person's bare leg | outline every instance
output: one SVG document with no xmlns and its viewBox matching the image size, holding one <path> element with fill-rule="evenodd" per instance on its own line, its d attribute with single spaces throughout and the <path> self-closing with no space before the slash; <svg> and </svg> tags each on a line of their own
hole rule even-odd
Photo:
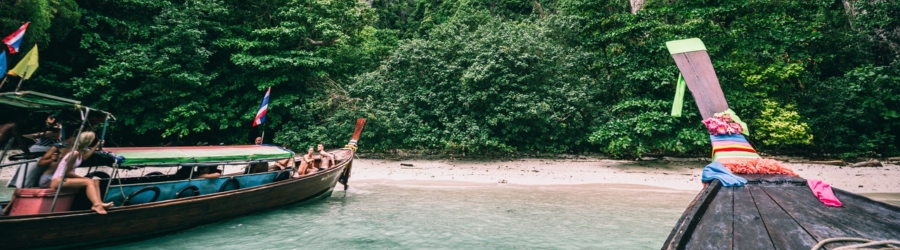
<svg viewBox="0 0 900 250">
<path fill-rule="evenodd" d="M 94 186 L 95 188 L 93 189 L 96 194 L 97 197 L 102 197 L 99 191 L 100 184 L 99 183 L 100 180 L 93 179 L 89 179 L 92 180 L 94 182 Z M 102 203 L 102 198 L 100 198 L 101 203 L 104 208 L 108 208 L 112 207 L 114 203 L 112 202 L 106 203 Z"/>
<path fill-rule="evenodd" d="M 310 164 L 303 162 L 298 169 L 299 171 L 297 172 L 299 177 L 305 176 L 307 173 L 308 168 Z"/>
<path fill-rule="evenodd" d="M 108 214 L 105 210 L 105 206 L 99 196 L 99 190 L 98 186 L 96 186 L 94 181 L 89 179 L 83 178 L 72 178 L 66 180 L 62 185 L 63 188 L 72 189 L 76 189 L 85 188 L 85 193 L 87 197 L 93 204 L 91 208 L 93 210 L 99 214 Z M 57 188 L 62 178 L 54 178 L 51 183 L 50 188 L 55 189 Z"/>
<path fill-rule="evenodd" d="M 195 176 L 195 178 L 216 178 L 221 177 L 221 174 L 219 173 L 206 173 L 202 174 Z"/>
</svg>

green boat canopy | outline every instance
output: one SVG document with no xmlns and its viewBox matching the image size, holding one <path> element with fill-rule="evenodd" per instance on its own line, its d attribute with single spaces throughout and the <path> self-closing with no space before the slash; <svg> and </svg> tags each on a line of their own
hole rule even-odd
<svg viewBox="0 0 900 250">
<path fill-rule="evenodd" d="M 170 166 L 203 163 L 239 164 L 257 161 L 269 161 L 285 159 L 293 156 L 293 152 L 278 146 L 243 145 L 239 146 L 198 146 L 176 147 L 132 147 L 105 148 L 103 149 L 125 158 L 120 166 Z"/>
<path fill-rule="evenodd" d="M 21 92 L 14 92 L 0 93 L 0 104 L 4 104 L 12 106 L 30 109 L 76 109 L 80 107 L 80 101 L 73 100 L 36 92 L 28 91 L 23 91 Z"/>
<path fill-rule="evenodd" d="M 14 92 L 0 93 L 0 105 L 6 105 L 35 110 L 78 110 L 86 107 L 81 105 L 80 101 L 64 98 L 42 93 L 31 91 L 21 91 L 19 92 Z M 116 119 L 109 113 L 105 111 L 90 108 L 92 112 L 98 112 L 108 114 L 112 120 Z"/>
</svg>

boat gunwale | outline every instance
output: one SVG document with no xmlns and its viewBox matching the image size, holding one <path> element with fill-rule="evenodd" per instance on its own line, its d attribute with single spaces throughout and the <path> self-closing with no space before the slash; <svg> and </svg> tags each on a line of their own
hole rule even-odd
<svg viewBox="0 0 900 250">
<path fill-rule="evenodd" d="M 723 186 L 718 179 L 714 179 L 704 188 L 700 192 L 691 203 L 676 223 L 661 249 L 684 249 L 685 245 L 690 238 L 684 235 L 692 235 L 702 216 L 708 208 L 711 203 Z"/>
<path fill-rule="evenodd" d="M 343 171 L 344 168 L 352 162 L 355 152 L 350 148 L 341 148 L 330 151 L 349 150 L 350 154 L 348 158 L 325 171 L 315 173 L 315 174 L 298 178 L 293 178 L 283 181 L 270 183 L 253 187 L 232 190 L 197 196 L 146 203 L 136 205 L 115 207 L 108 209 L 108 213 L 141 209 L 146 209 L 192 202 L 200 200 L 215 199 L 236 194 L 256 191 L 261 189 L 272 188 L 279 186 L 292 184 L 326 175 L 338 170 Z M 90 210 L 80 210 L 78 211 L 71 211 L 52 213 L 37 214 L 16 216 L 0 216 L 0 223 L 15 221 L 29 221 L 45 219 L 95 215 L 96 213 Z"/>
<path fill-rule="evenodd" d="M 871 204 L 875 204 L 881 207 L 895 212 L 900 213 L 900 206 L 880 201 L 858 194 L 851 192 L 838 188 L 832 187 L 832 189 L 836 195 L 839 194 L 842 196 L 850 196 L 856 199 L 861 199 L 866 201 Z"/>
</svg>

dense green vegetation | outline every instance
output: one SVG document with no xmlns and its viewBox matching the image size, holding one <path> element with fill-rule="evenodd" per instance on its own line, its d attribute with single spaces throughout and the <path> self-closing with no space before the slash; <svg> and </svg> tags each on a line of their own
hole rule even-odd
<svg viewBox="0 0 900 250">
<path fill-rule="evenodd" d="M 628 2 L 606 0 L 502 1 L 468 0 L 369 0 L 203 0 L 56 0 L 0 1 L 0 31 L 13 32 L 24 20 L 33 22 L 23 43 L 41 46 L 41 67 L 25 88 L 81 99 L 93 106 L 113 112 L 120 119 L 113 129 L 113 141 L 146 145 L 177 141 L 182 144 L 211 143 L 246 143 L 260 131 L 249 126 L 266 88 L 273 87 L 266 135 L 274 134 L 274 142 L 299 148 L 320 141 L 338 147 L 349 135 L 354 117 L 367 116 L 370 122 L 360 146 L 367 150 L 414 149 L 470 153 L 523 152 L 559 153 L 598 152 L 620 157 L 653 154 L 708 154 L 709 142 L 689 94 L 682 117 L 668 117 L 678 72 L 665 47 L 665 41 L 697 37 L 705 42 L 731 107 L 751 126 L 751 138 L 763 152 L 829 155 L 847 158 L 900 155 L 900 2 L 893 0 L 779 1 L 735 0 L 647 1 L 635 12 Z M 9 56 L 12 65 L 22 54 Z"/>
</svg>

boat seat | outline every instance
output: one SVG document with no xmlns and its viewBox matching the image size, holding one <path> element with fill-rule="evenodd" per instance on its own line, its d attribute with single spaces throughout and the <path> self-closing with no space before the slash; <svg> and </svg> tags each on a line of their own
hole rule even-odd
<svg viewBox="0 0 900 250">
<path fill-rule="evenodd" d="M 45 213 L 50 212 L 54 197 L 57 193 L 57 189 L 29 188 L 17 188 L 14 193 L 15 199 L 10 210 L 10 215 L 21 215 Z M 70 210 L 74 196 L 77 190 L 65 189 L 61 189 L 54 212 L 66 211 L 70 211 Z"/>
</svg>

